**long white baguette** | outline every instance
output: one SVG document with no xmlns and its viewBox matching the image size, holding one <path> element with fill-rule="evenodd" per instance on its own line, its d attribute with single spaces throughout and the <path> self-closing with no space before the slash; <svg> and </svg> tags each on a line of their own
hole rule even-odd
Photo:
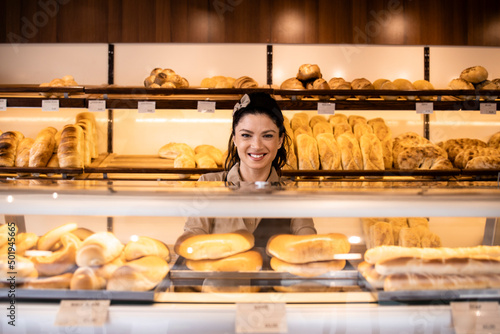
<svg viewBox="0 0 500 334">
<path fill-rule="evenodd" d="M 420 274 L 416 274 L 397 274 L 386 276 L 384 283 L 384 291 L 420 290 L 445 290 L 468 289 L 475 289 L 500 288 L 500 275 L 495 274 L 489 275 L 442 275 Z"/>
</svg>

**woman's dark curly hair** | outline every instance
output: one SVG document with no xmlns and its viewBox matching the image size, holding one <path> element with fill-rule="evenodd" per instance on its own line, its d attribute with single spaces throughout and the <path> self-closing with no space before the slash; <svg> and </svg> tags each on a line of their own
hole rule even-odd
<svg viewBox="0 0 500 334">
<path fill-rule="evenodd" d="M 236 163 L 241 162 L 233 138 L 235 134 L 235 129 L 239 123 L 243 116 L 250 114 L 263 114 L 268 116 L 275 124 L 279 130 L 279 136 L 283 138 L 283 142 L 276 155 L 272 163 L 278 174 L 281 175 L 281 168 L 286 164 L 287 158 L 287 149 L 292 141 L 286 131 L 284 124 L 284 117 L 277 103 L 269 94 L 260 92 L 254 93 L 246 94 L 234 108 L 231 135 L 228 144 L 228 154 L 224 166 L 226 171 L 229 171 Z"/>
</svg>

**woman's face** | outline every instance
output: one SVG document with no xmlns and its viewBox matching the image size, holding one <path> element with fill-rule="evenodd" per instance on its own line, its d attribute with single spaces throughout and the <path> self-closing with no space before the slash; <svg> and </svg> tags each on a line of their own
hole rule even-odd
<svg viewBox="0 0 500 334">
<path fill-rule="evenodd" d="M 241 118 L 235 129 L 233 141 L 237 149 L 240 160 L 240 173 L 245 171 L 258 172 L 269 172 L 273 161 L 275 158 L 278 150 L 281 146 L 283 141 L 283 136 L 280 137 L 278 128 L 271 118 L 264 114 L 247 114 Z"/>
</svg>

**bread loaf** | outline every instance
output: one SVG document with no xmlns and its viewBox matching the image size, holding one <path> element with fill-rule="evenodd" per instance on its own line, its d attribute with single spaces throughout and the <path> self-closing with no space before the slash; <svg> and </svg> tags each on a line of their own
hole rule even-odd
<svg viewBox="0 0 500 334">
<path fill-rule="evenodd" d="M 493 156 L 482 156 L 476 157 L 467 162 L 465 169 L 500 169 L 500 155 L 495 155 Z"/>
<path fill-rule="evenodd" d="M 1 134 L 0 137 L 0 167 L 11 167 L 15 166 L 17 150 L 19 144 L 25 136 L 23 134 L 17 131 L 9 131 Z"/>
<path fill-rule="evenodd" d="M 93 159 L 98 157 L 99 152 L 98 147 L 98 136 L 97 125 L 95 117 L 93 113 L 91 112 L 83 112 L 76 115 L 76 121 L 77 125 L 81 120 L 89 120 L 91 126 L 90 130 L 91 136 L 92 137 L 91 142 L 93 146 L 91 149 L 91 156 Z"/>
<path fill-rule="evenodd" d="M 29 250 L 35 247 L 37 243 L 38 237 L 35 233 L 18 233 L 15 237 L 15 251 L 16 255 L 20 255 L 23 256 L 26 250 Z M 8 243 L 6 243 L 2 246 L 0 246 L 0 254 L 8 254 L 9 247 L 10 247 Z M 1 226 L 8 226 L 6 224 Z"/>
<path fill-rule="evenodd" d="M 348 118 L 348 122 L 350 126 L 354 129 L 354 126 L 359 123 L 366 124 L 367 124 L 367 120 L 365 117 L 357 115 L 350 115 Z"/>
<path fill-rule="evenodd" d="M 429 81 L 425 80 L 417 80 L 413 82 L 413 86 L 417 89 L 415 90 L 434 90 L 434 88 L 432 84 Z M 432 101 L 434 98 L 434 96 L 419 96 L 419 99 L 422 101 Z"/>
<path fill-rule="evenodd" d="M 362 135 L 367 134 L 365 133 L 373 134 L 373 128 L 369 125 L 366 123 L 358 122 L 352 127 L 353 131 L 354 134 L 357 140 L 359 141 Z"/>
<path fill-rule="evenodd" d="M 93 268 L 89 267 L 79 267 L 74 273 L 71 279 L 69 288 L 72 290 L 98 290 L 106 288 L 106 279 L 97 275 Z"/>
<path fill-rule="evenodd" d="M 217 164 L 211 156 L 205 153 L 197 153 L 194 158 L 196 163 L 197 168 L 218 168 Z"/>
<path fill-rule="evenodd" d="M 61 236 L 78 228 L 76 223 L 67 223 L 51 230 L 47 232 L 38 239 L 37 248 L 39 250 L 51 250 L 54 245 L 60 240 Z"/>
<path fill-rule="evenodd" d="M 29 167 L 44 167 L 46 166 L 54 151 L 54 148 L 56 144 L 55 135 L 58 131 L 52 127 L 48 127 L 39 132 L 30 150 Z"/>
<path fill-rule="evenodd" d="M 200 145 L 196 146 L 194 150 L 195 154 L 203 153 L 207 154 L 215 161 L 218 166 L 222 166 L 224 162 L 223 159 L 223 154 L 220 150 L 215 147 L 211 145 L 205 145 L 207 144 L 203 145 Z"/>
<path fill-rule="evenodd" d="M 71 279 L 74 273 L 66 273 L 64 274 L 58 275 L 50 277 L 34 279 L 25 282 L 22 286 L 23 289 L 67 289 L 70 287 Z"/>
<path fill-rule="evenodd" d="M 60 167 L 65 168 L 80 168 L 84 167 L 84 135 L 83 131 L 81 127 L 77 125 L 66 125 L 63 129 L 61 135 L 61 141 L 58 147 L 58 151 L 57 153 Z"/>
<path fill-rule="evenodd" d="M 404 228 L 408 227 L 408 225 L 407 218 L 401 217 L 392 217 L 387 219 L 389 224 L 391 224 L 391 225 L 393 232 L 394 245 L 399 245 L 400 237 L 400 231 Z"/>
<path fill-rule="evenodd" d="M 330 88 L 329 84 L 322 78 L 317 78 L 312 84 L 312 89 L 319 90 L 329 90 Z M 331 99 L 331 96 L 329 95 L 314 95 L 314 97 L 322 101 L 327 101 Z"/>
<path fill-rule="evenodd" d="M 316 123 L 312 129 L 313 134 L 312 132 L 314 138 L 317 138 L 317 135 L 321 133 L 328 133 L 333 135 L 333 128 L 331 124 L 325 121 L 326 122 L 320 122 Z"/>
<path fill-rule="evenodd" d="M 82 128 L 84 136 L 83 137 L 83 144 L 84 150 L 83 152 L 84 166 L 90 166 L 92 158 L 92 154 L 94 147 L 91 121 L 88 119 L 80 119 L 76 124 Z"/>
<path fill-rule="evenodd" d="M 285 90 L 304 90 L 305 88 L 301 81 L 300 81 L 296 78 L 290 78 L 286 80 L 280 85 L 280 89 Z M 304 97 L 301 95 L 295 95 L 291 96 L 287 95 L 282 96 L 285 98 L 292 98 L 292 97 L 298 100 L 300 100 Z"/>
<path fill-rule="evenodd" d="M 346 82 L 343 78 L 332 78 L 328 83 L 331 89 L 336 90 L 351 90 L 351 84 L 350 82 Z M 351 95 L 334 95 L 335 100 L 344 100 L 348 99 Z"/>
<path fill-rule="evenodd" d="M 386 245 L 394 245 L 394 237 L 391 223 L 379 221 L 370 226 L 370 247 L 376 247 Z"/>
<path fill-rule="evenodd" d="M 500 275 L 496 274 L 486 275 L 446 275 L 418 274 L 413 273 L 411 274 L 397 274 L 386 276 L 384 283 L 384 291 L 398 291 L 421 290 L 461 290 L 476 289 L 497 288 L 500 284 Z"/>
<path fill-rule="evenodd" d="M 168 247 L 162 242 L 156 239 L 144 236 L 140 236 L 137 240 L 128 242 L 125 246 L 123 251 L 126 261 L 131 261 L 145 256 L 152 255 L 158 256 L 166 260 L 167 262 L 170 261 L 170 253 Z"/>
<path fill-rule="evenodd" d="M 66 233 L 61 236 L 62 249 L 54 252 L 48 256 L 38 256 L 31 258 L 40 276 L 53 276 L 72 271 L 75 267 L 76 262 L 75 261 L 77 250 L 79 249 L 81 242 L 76 236 L 70 233 Z"/>
<path fill-rule="evenodd" d="M 296 137 L 297 143 L 297 150 L 298 166 L 300 170 L 315 170 L 319 169 L 320 165 L 319 160 L 319 155 L 317 142 L 315 138 L 307 134 L 301 134 Z"/>
<path fill-rule="evenodd" d="M 20 255 L 16 255 L 15 260 L 15 267 L 16 277 L 15 279 L 16 283 L 20 283 L 38 277 L 38 273 L 32 261 L 25 257 Z M 0 282 L 8 282 L 8 280 L 12 274 L 8 274 L 12 271 L 12 259 L 9 259 L 9 254 L 0 254 Z"/>
<path fill-rule="evenodd" d="M 497 148 L 499 148 L 500 150 L 500 132 L 496 132 L 498 133 L 493 134 L 488 141 L 487 145 L 490 147 Z"/>
<path fill-rule="evenodd" d="M 252 78 L 247 76 L 243 76 L 238 78 L 233 82 L 233 87 L 236 88 L 240 88 L 244 89 L 249 88 L 258 88 L 259 86 L 257 82 Z"/>
<path fill-rule="evenodd" d="M 375 266 L 376 270 L 382 275 L 403 274 L 403 273 L 418 274 L 451 275 L 455 274 L 464 275 L 500 274 L 500 260 L 496 258 L 457 258 L 435 259 L 427 259 L 408 257 L 403 257 L 379 262 Z"/>
<path fill-rule="evenodd" d="M 195 157 L 189 154 L 181 154 L 174 159 L 174 168 L 196 168 L 196 162 Z"/>
<path fill-rule="evenodd" d="M 334 127 L 333 132 L 336 139 L 338 139 L 339 136 L 345 133 L 353 133 L 352 130 L 351 126 L 347 123 L 338 123 L 334 125 Z"/>
<path fill-rule="evenodd" d="M 368 79 L 364 78 L 359 78 L 352 80 L 351 85 L 351 86 L 353 90 L 373 90 L 374 88 L 372 84 Z M 364 95 L 356 95 L 356 97 L 360 100 L 364 100 L 368 98 L 368 96 Z"/>
<path fill-rule="evenodd" d="M 330 234 L 306 235 L 295 235 L 287 234 L 275 235 L 270 238 L 267 245 L 266 250 L 268 254 L 286 262 L 293 263 L 306 263 L 320 261 L 332 261 L 335 254 L 340 254 L 349 253 L 350 249 L 349 241 L 345 235 L 337 233 L 328 233 Z"/>
<path fill-rule="evenodd" d="M 385 122 L 382 118 L 376 118 L 368 121 L 368 123 L 372 128 L 374 133 L 381 142 L 383 156 L 384 164 L 385 169 L 391 169 L 393 166 L 393 152 L 392 154 L 393 145 L 392 132 Z"/>
<path fill-rule="evenodd" d="M 254 236 L 250 232 L 243 230 L 230 233 L 222 233 L 195 235 L 188 236 L 177 240 L 174 250 L 179 255 L 191 260 L 218 259 L 226 257 L 249 250 L 254 246 Z"/>
<path fill-rule="evenodd" d="M 335 114 L 330 116 L 328 120 L 332 125 L 333 126 L 340 123 L 344 123 L 348 124 L 348 119 L 346 115 L 338 113 Z"/>
<path fill-rule="evenodd" d="M 336 138 L 338 143 L 341 150 L 342 160 L 342 165 L 344 170 L 363 170 L 363 161 L 361 151 L 359 144 L 354 135 L 350 132 L 346 132 Z"/>
<path fill-rule="evenodd" d="M 488 71 L 482 66 L 473 66 L 463 70 L 460 75 L 460 78 L 471 83 L 479 83 L 487 79 L 488 77 Z"/>
<path fill-rule="evenodd" d="M 258 271 L 262 269 L 263 259 L 259 252 L 251 250 L 218 259 L 206 260 L 194 260 L 186 259 L 186 266 L 190 269 L 196 271 L 223 272 L 239 272 Z"/>
<path fill-rule="evenodd" d="M 366 133 L 361 136 L 360 143 L 360 147 L 362 155 L 363 160 L 363 164 L 364 170 L 384 170 L 385 168 L 382 146 L 380 140 L 372 133 Z M 361 124 L 357 124 L 355 128 L 362 125 Z"/>
<path fill-rule="evenodd" d="M 314 79 L 322 78 L 322 75 L 319 66 L 315 64 L 304 64 L 299 67 L 299 69 L 297 75 L 297 79 L 302 81 L 306 81 Z"/>
<path fill-rule="evenodd" d="M 469 82 L 465 80 L 457 78 L 450 81 L 448 85 L 448 89 L 453 90 L 474 90 L 474 86 Z M 463 100 L 465 99 L 470 100 L 474 99 L 474 96 L 465 96 L 461 95 L 459 96 L 445 96 L 444 95 L 443 100 Z"/>
<path fill-rule="evenodd" d="M 34 139 L 30 138 L 25 138 L 20 141 L 17 150 L 15 166 L 18 167 L 29 167 L 29 160 L 31 147 L 34 143 Z"/>
<path fill-rule="evenodd" d="M 323 170 L 342 170 L 341 152 L 340 148 L 332 133 L 322 133 L 318 134 L 316 138 L 317 142 L 321 168 Z"/>
<path fill-rule="evenodd" d="M 364 257 L 368 263 L 375 264 L 378 262 L 399 257 L 411 257 L 429 259 L 438 258 L 465 257 L 483 256 L 496 257 L 500 257 L 500 246 L 478 246 L 470 247 L 448 248 L 447 247 L 431 248 L 401 247 L 399 246 L 381 246 L 372 248 L 366 251 Z"/>
<path fill-rule="evenodd" d="M 391 81 L 387 81 L 383 83 L 382 84 L 380 87 L 381 90 L 397 90 L 397 87 Z M 385 100 L 397 100 L 399 96 L 395 95 L 382 95 L 381 97 Z"/>
<path fill-rule="evenodd" d="M 309 126 L 309 117 L 306 113 L 300 112 L 294 114 L 290 122 L 290 126 L 294 132 L 297 128 L 308 128 Z"/>
<path fill-rule="evenodd" d="M 162 258 L 155 256 L 147 256 L 136 260 L 128 262 L 114 271 L 107 283 L 106 290 L 119 291 L 147 291 L 152 289 L 160 283 L 168 273 L 169 269 L 167 262 Z"/>
<path fill-rule="evenodd" d="M 97 232 L 84 240 L 76 255 L 76 262 L 79 267 L 92 266 L 100 266 L 112 261 L 120 255 L 124 247 L 122 243 L 110 232 Z"/>
<path fill-rule="evenodd" d="M 337 260 L 323 261 L 304 263 L 291 263 L 283 261 L 276 257 L 272 257 L 270 261 L 270 265 L 273 270 L 279 272 L 285 272 L 289 273 L 293 275 L 304 277 L 314 277 L 326 274 L 333 271 L 337 271 L 341 270 L 345 267 L 346 261 L 344 260 Z"/>
<path fill-rule="evenodd" d="M 188 145 L 184 143 L 179 143 L 171 142 L 161 147 L 159 151 L 159 157 L 161 158 L 170 159 L 174 159 L 178 157 L 180 155 L 189 155 L 194 157 L 195 153 L 193 149 Z"/>
<path fill-rule="evenodd" d="M 401 79 L 401 78 L 393 81 L 393 83 L 397 90 L 409 91 L 413 91 L 417 89 L 415 87 L 409 80 L 405 79 Z M 412 101 L 416 100 L 416 96 L 412 95 L 402 95 L 401 98 Z"/>
</svg>

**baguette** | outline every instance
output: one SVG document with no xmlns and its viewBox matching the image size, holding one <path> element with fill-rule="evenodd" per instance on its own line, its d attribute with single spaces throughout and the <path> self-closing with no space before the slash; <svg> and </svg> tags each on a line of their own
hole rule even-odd
<svg viewBox="0 0 500 334">
<path fill-rule="evenodd" d="M 45 167 L 53 154 L 56 143 L 55 135 L 58 131 L 52 127 L 48 127 L 39 132 L 30 149 L 29 162 L 29 167 Z"/>
<path fill-rule="evenodd" d="M 451 275 L 456 274 L 463 275 L 500 274 L 500 259 L 496 258 L 475 258 L 471 257 L 461 258 L 454 258 L 428 259 L 409 257 L 401 257 L 378 262 L 375 266 L 378 273 L 382 275 L 402 274 L 404 273 L 444 275 Z"/>
<path fill-rule="evenodd" d="M 84 167 L 84 134 L 82 128 L 78 125 L 65 125 L 61 133 L 61 140 L 58 149 L 57 153 L 60 167 L 65 168 L 80 168 Z"/>
<path fill-rule="evenodd" d="M 122 243 L 110 232 L 97 232 L 84 240 L 76 255 L 76 262 L 79 267 L 90 266 L 100 266 L 110 262 L 117 258 L 121 253 L 124 247 Z"/>
<path fill-rule="evenodd" d="M 346 132 L 336 138 L 341 150 L 342 160 L 342 165 L 344 170 L 363 170 L 363 162 L 361 150 L 358 142 L 352 132 Z"/>
<path fill-rule="evenodd" d="M 297 143 L 297 151 L 298 165 L 299 169 L 304 170 L 318 170 L 320 166 L 319 159 L 319 154 L 318 149 L 317 142 L 315 138 L 307 134 L 301 134 L 296 137 Z"/>
<path fill-rule="evenodd" d="M 363 160 L 363 164 L 364 170 L 384 170 L 385 168 L 383 151 L 381 141 L 372 133 L 364 133 L 360 138 L 360 147 L 362 155 Z M 356 128 L 364 124 L 358 124 L 354 127 Z"/>
<path fill-rule="evenodd" d="M 272 269 L 278 272 L 287 272 L 293 275 L 304 277 L 314 277 L 322 275 L 334 271 L 338 271 L 342 270 L 345 266 L 346 262 L 345 260 L 339 260 L 321 261 L 305 263 L 291 263 L 283 261 L 276 257 L 271 257 L 270 264 Z"/>
<path fill-rule="evenodd" d="M 116 291 L 147 291 L 152 289 L 159 284 L 168 273 L 169 269 L 167 262 L 162 258 L 155 256 L 147 256 L 136 260 L 128 262 L 114 271 L 107 283 L 106 289 Z"/>
<path fill-rule="evenodd" d="M 390 291 L 413 290 L 444 290 L 467 289 L 475 289 L 498 288 L 500 285 L 500 275 L 496 274 L 486 275 L 443 275 L 421 274 L 416 274 L 398 274 L 387 276 L 384 282 L 384 291 Z"/>
<path fill-rule="evenodd" d="M 131 261 L 145 256 L 154 255 L 164 259 L 168 262 L 170 259 L 170 255 L 168 247 L 162 242 L 156 239 L 144 236 L 140 236 L 137 241 L 131 241 L 126 244 L 123 251 L 124 255 L 126 261 Z"/>
<path fill-rule="evenodd" d="M 19 143 L 17 151 L 15 166 L 18 167 L 29 167 L 29 163 L 30 151 L 32 146 L 34 142 L 34 139 L 30 138 L 25 138 Z"/>
<path fill-rule="evenodd" d="M 269 255 L 276 257 L 283 261 L 296 264 L 320 261 L 332 261 L 335 254 L 340 254 L 349 253 L 350 249 L 350 244 L 346 236 L 338 233 L 328 233 L 330 234 L 306 235 L 295 235 L 287 234 L 275 235 L 270 238 L 267 245 L 266 250 Z"/>
<path fill-rule="evenodd" d="M 263 262 L 262 256 L 256 251 L 251 250 L 248 251 L 229 256 L 224 258 L 211 260 L 186 260 L 186 266 L 190 269 L 194 271 L 226 272 L 234 272 L 257 271 L 261 270 Z"/>
<path fill-rule="evenodd" d="M 15 165 L 18 146 L 20 142 L 24 139 L 24 135 L 17 131 L 8 131 L 0 134 L 0 167 L 14 167 Z"/>
<path fill-rule="evenodd" d="M 191 260 L 201 260 L 218 259 L 226 257 L 249 250 L 254 246 L 254 235 L 244 229 L 230 233 L 220 233 L 210 234 L 192 235 L 181 238 L 177 241 L 174 249 L 177 254 Z"/>
<path fill-rule="evenodd" d="M 341 157 L 341 151 L 339 146 L 332 133 L 320 133 L 316 138 L 321 168 L 323 170 L 342 170 Z"/>
<path fill-rule="evenodd" d="M 450 248 L 445 247 L 431 248 L 404 247 L 398 246 L 381 246 L 372 248 L 366 251 L 364 257 L 368 263 L 375 264 L 378 262 L 399 257 L 412 257 L 428 259 L 439 258 L 464 257 L 479 256 L 500 257 L 500 246 L 476 246 L 472 247 Z"/>
</svg>

